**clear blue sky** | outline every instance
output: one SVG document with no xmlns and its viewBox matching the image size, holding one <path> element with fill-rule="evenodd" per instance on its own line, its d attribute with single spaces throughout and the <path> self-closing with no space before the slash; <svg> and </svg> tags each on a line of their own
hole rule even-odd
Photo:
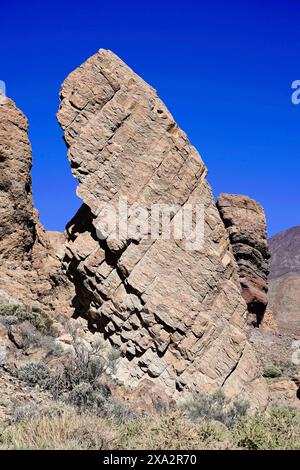
<svg viewBox="0 0 300 470">
<path fill-rule="evenodd" d="M 192 142 L 198 149 L 209 169 L 209 179 L 216 197 L 221 192 L 243 193 L 255 198 L 264 205 L 268 219 L 269 235 L 299 223 L 300 190 L 299 185 L 300 163 L 300 107 L 291 104 L 291 82 L 300 78 L 300 0 L 203 1 L 187 0 L 181 2 L 168 0 L 152 1 L 86 0 L 82 2 L 53 0 L 48 2 L 1 0 L 0 17 L 1 58 L 0 63 L 0 79 L 6 81 L 8 94 L 27 115 L 30 122 L 30 136 L 33 147 L 33 184 L 35 204 L 47 229 L 62 230 L 81 202 L 75 196 L 76 182 L 73 178 L 66 157 L 66 151 L 55 116 L 58 106 L 58 95 L 61 83 L 68 74 L 101 47 L 113 50 L 148 82 L 154 86 Z"/>
</svg>

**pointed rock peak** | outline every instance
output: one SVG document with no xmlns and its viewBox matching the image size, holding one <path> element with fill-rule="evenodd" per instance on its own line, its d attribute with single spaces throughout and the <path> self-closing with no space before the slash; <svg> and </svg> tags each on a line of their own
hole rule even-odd
<svg viewBox="0 0 300 470">
<path fill-rule="evenodd" d="M 237 266 L 231 251 L 229 237 L 222 221 L 206 179 L 206 168 L 201 158 L 152 87 L 147 84 L 110 51 L 101 50 L 69 75 L 62 87 L 58 119 L 64 131 L 72 172 L 79 182 L 78 193 L 84 204 L 67 228 L 69 240 L 63 266 L 76 288 L 77 314 L 87 318 L 91 328 L 98 330 L 121 353 L 116 376 L 132 388 L 149 379 L 174 396 L 181 391 L 209 391 L 223 386 L 229 396 L 242 394 L 258 407 L 263 406 L 262 399 L 264 384 L 260 379 L 253 352 L 247 341 L 246 305 L 241 295 Z M 154 210 L 169 210 L 157 232 L 151 232 L 151 224 L 157 221 Z M 191 213 L 200 217 L 192 220 L 189 233 L 179 230 L 183 216 Z M 115 226 L 107 225 L 113 212 L 126 230 L 121 235 Z M 142 215 L 146 217 L 139 223 L 147 230 L 136 230 L 136 219 Z"/>
</svg>

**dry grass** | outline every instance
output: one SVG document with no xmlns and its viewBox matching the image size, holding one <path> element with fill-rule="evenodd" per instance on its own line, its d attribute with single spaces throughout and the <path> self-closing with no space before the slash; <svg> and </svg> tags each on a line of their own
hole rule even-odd
<svg viewBox="0 0 300 470">
<path fill-rule="evenodd" d="M 192 423 L 182 411 L 168 413 L 157 419 L 141 419 L 125 424 L 121 430 L 121 436 L 117 443 L 119 449 L 138 450 L 184 450 L 225 449 L 234 448 L 234 444 L 230 439 L 230 434 L 228 430 L 219 423 L 208 423 L 204 422 L 198 426 Z"/>
<path fill-rule="evenodd" d="M 244 449 L 251 450 L 300 449 L 300 415 L 296 411 L 287 409 L 275 409 L 267 413 L 242 418 L 235 426 L 229 429 L 222 423 L 214 421 L 191 422 L 183 411 L 172 412 L 156 418 L 144 417 L 128 421 L 121 424 L 112 418 L 102 418 L 86 413 L 80 413 L 73 408 L 64 404 L 55 403 L 52 409 L 43 409 L 25 416 L 14 423 L 8 424 L 0 423 L 0 450 L 10 449 L 19 450 L 23 449 L 40 450 L 56 449 L 79 450 L 110 450 L 114 449 L 131 450 L 195 450 Z"/>
<path fill-rule="evenodd" d="M 64 406 L 59 412 L 42 413 L 38 416 L 31 417 L 6 427 L 2 424 L 0 431 L 0 449 L 27 450 L 92 450 L 110 449 L 113 443 L 118 436 L 113 425 L 108 420 L 104 420 L 100 418 L 95 418 L 91 415 L 78 413 L 71 407 Z"/>
</svg>

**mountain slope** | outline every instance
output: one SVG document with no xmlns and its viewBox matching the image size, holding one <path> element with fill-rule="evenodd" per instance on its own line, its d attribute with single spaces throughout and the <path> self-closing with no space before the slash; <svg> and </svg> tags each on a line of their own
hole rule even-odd
<svg viewBox="0 0 300 470">
<path fill-rule="evenodd" d="M 300 225 L 281 232 L 270 238 L 269 243 L 269 248 L 271 253 L 269 283 L 269 305 L 275 315 L 280 330 L 290 333 L 300 335 Z"/>
</svg>

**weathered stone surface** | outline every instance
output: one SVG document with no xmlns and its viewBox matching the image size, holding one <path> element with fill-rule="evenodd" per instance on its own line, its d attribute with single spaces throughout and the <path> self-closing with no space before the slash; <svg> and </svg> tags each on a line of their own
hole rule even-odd
<svg viewBox="0 0 300 470">
<path fill-rule="evenodd" d="M 22 261 L 30 258 L 35 234 L 33 215 L 30 172 L 32 160 L 31 153 L 31 146 L 27 137 L 28 125 L 27 120 L 21 111 L 17 109 L 15 105 L 11 100 L 7 99 L 0 106 L 0 202 L 0 259 L 9 260 L 17 260 Z"/>
<path fill-rule="evenodd" d="M 299 393 L 300 382 L 298 382 L 300 369 L 299 363 L 300 353 L 300 345 L 299 338 L 293 335 L 285 334 L 279 334 L 265 328 L 256 328 L 251 331 L 250 341 L 253 347 L 257 352 L 257 356 L 260 363 L 262 372 L 271 367 L 275 367 L 281 371 L 281 376 L 270 378 L 268 379 L 269 397 L 269 408 L 280 406 L 295 408 L 300 408 L 300 391 Z"/>
<path fill-rule="evenodd" d="M 269 244 L 271 255 L 270 264 L 269 287 L 269 304 L 273 311 L 280 331 L 284 333 L 288 333 L 300 335 L 300 227 L 297 226 L 277 234 L 270 238 Z"/>
<path fill-rule="evenodd" d="M 0 106 L 0 259 L 1 263 L 0 276 L 0 300 L 11 303 L 38 304 L 53 314 L 70 313 L 73 294 L 73 287 L 62 272 L 60 259 L 63 255 L 65 239 L 64 234 L 49 236 L 40 224 L 37 211 L 33 208 L 30 171 L 31 167 L 31 147 L 27 136 L 28 128 L 27 119 L 11 100 L 7 99 Z M 59 237 L 60 239 L 60 251 L 56 253 Z"/>
<path fill-rule="evenodd" d="M 267 297 L 268 287 L 267 277 L 269 272 L 269 267 L 268 260 L 270 256 L 268 246 L 266 228 L 266 220 L 264 210 L 257 202 L 247 196 L 228 194 L 221 194 L 218 199 L 217 205 L 226 228 L 231 242 L 233 253 L 237 261 L 239 268 L 239 275 L 242 288 L 242 293 L 248 307 L 248 322 L 256 326 L 260 324 L 264 315 L 268 301 Z"/>
<path fill-rule="evenodd" d="M 230 246 L 229 238 L 221 219 L 205 176 L 207 171 L 200 157 L 153 89 L 140 78 L 110 51 L 100 50 L 67 78 L 62 87 L 58 119 L 64 131 L 72 170 L 79 182 L 77 193 L 84 204 L 67 227 L 68 243 L 64 260 L 64 268 L 75 285 L 77 294 L 74 303 L 78 314 L 88 319 L 90 327 L 102 332 L 104 337 L 121 350 L 122 355 L 116 374 L 118 379 L 131 386 L 137 386 L 144 380 L 150 379 L 174 395 L 179 391 L 205 390 L 209 391 L 223 386 L 230 395 L 241 395 L 253 382 L 253 396 L 258 388 L 261 400 L 255 400 L 254 408 L 266 406 L 263 390 L 265 386 L 257 368 L 255 356 L 247 341 L 246 305 L 241 295 L 237 267 Z M 99 239 L 99 233 L 105 233 L 104 207 L 108 202 L 118 210 L 120 197 L 127 197 L 129 213 L 135 203 L 149 212 L 153 204 L 178 204 L 168 225 L 172 228 L 188 204 L 204 206 L 204 243 L 193 250 L 188 250 L 186 240 L 177 240 L 172 232 L 169 239 L 145 237 L 130 233 L 118 239 L 112 231 L 103 239 Z M 134 215 L 126 217 L 130 227 Z"/>
</svg>

